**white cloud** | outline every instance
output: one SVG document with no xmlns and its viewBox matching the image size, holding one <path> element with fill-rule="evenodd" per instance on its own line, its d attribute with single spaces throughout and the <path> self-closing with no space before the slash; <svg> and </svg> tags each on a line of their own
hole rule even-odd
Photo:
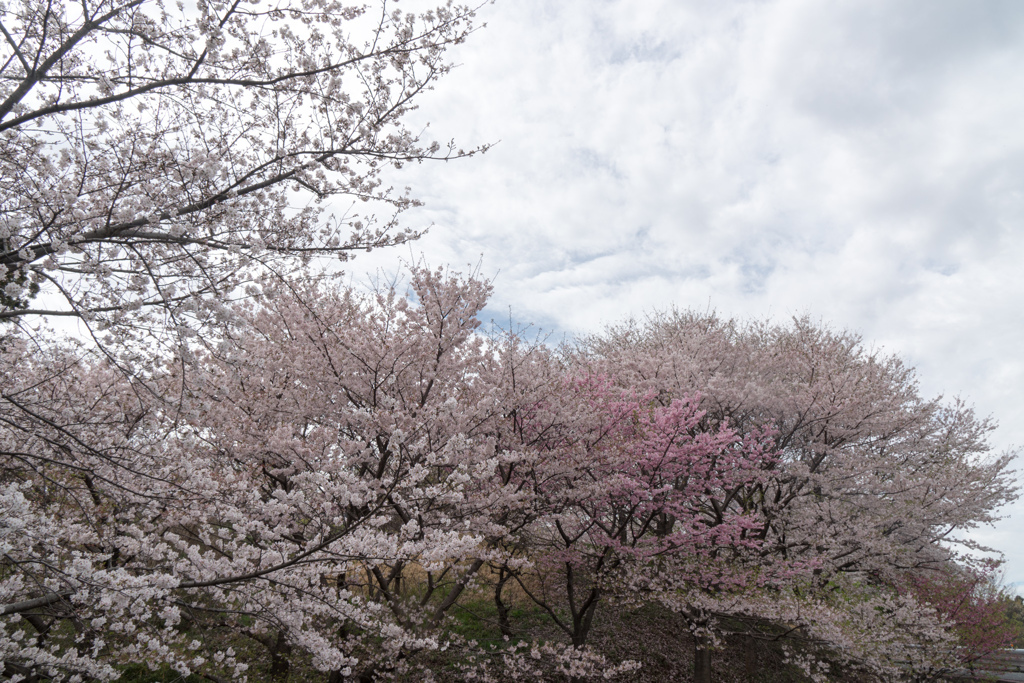
<svg viewBox="0 0 1024 683">
<path fill-rule="evenodd" d="M 480 11 L 489 26 L 456 52 L 461 65 L 424 100 L 419 115 L 442 140 L 456 135 L 461 145 L 502 140 L 489 154 L 472 160 L 407 168 L 397 180 L 413 186 L 428 205 L 408 217 L 415 224 L 437 224 L 415 248 L 436 263 L 483 263 L 484 272 L 500 272 L 491 311 L 568 333 L 583 332 L 657 306 L 711 306 L 728 315 L 785 317 L 802 312 L 853 329 L 918 366 L 924 393 L 962 394 L 1003 424 L 993 441 L 998 448 L 1024 443 L 1024 267 L 1024 4 L 1010 0 L 980 3 L 891 1 L 631 2 L 624 0 L 505 0 Z M 978 536 L 1007 552 L 1010 581 L 1024 580 L 1024 504 L 1010 511 L 1016 518 Z M 393 267 L 394 253 L 384 253 L 360 264 Z"/>
</svg>

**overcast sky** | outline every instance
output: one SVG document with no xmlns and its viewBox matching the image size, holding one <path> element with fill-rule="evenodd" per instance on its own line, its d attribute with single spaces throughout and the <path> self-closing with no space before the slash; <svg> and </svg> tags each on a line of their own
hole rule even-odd
<svg viewBox="0 0 1024 683">
<path fill-rule="evenodd" d="M 461 66 L 423 99 L 416 120 L 431 123 L 431 135 L 464 145 L 501 141 L 481 158 L 404 169 L 397 181 L 411 186 L 428 205 L 407 217 L 408 225 L 435 224 L 430 234 L 412 247 L 433 263 L 460 267 L 480 261 L 497 288 L 487 315 L 540 326 L 558 336 L 599 330 L 606 323 L 672 305 L 715 309 L 723 316 L 787 318 L 802 314 L 860 332 L 868 343 L 900 355 L 917 368 L 924 395 L 961 395 L 1001 423 L 992 443 L 998 451 L 1024 443 L 1024 266 L 1024 1 L 861 1 L 501 0 L 478 13 L 489 25 L 453 54 Z M 1007 579 L 1024 586 L 1024 504 L 1017 504 L 997 528 L 977 535 L 1009 558 Z M 390 251 L 359 258 L 359 268 L 393 267 L 400 254 Z"/>
</svg>

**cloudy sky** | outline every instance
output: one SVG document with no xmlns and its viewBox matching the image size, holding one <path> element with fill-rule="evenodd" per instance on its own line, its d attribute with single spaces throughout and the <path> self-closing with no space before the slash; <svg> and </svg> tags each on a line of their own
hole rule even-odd
<svg viewBox="0 0 1024 683">
<path fill-rule="evenodd" d="M 558 336 L 598 330 L 607 323 L 673 305 L 714 309 L 725 316 L 786 318 L 802 314 L 861 332 L 868 343 L 899 354 L 918 369 L 923 394 L 962 395 L 1002 425 L 992 441 L 997 451 L 1024 444 L 1024 125 L 1024 2 L 871 0 L 841 1 L 501 0 L 479 11 L 488 26 L 453 54 L 460 67 L 423 99 L 416 120 L 431 123 L 430 134 L 466 145 L 501 141 L 482 158 L 405 169 L 397 182 L 411 185 L 428 206 L 408 216 L 409 225 L 435 224 L 430 234 L 413 247 L 433 264 L 477 264 L 497 280 L 489 316 L 538 325 Z M 977 534 L 1009 558 L 1007 579 L 1024 586 L 1024 504 L 1017 504 L 997 528 Z M 396 253 L 360 257 L 361 268 L 394 267 Z"/>
</svg>

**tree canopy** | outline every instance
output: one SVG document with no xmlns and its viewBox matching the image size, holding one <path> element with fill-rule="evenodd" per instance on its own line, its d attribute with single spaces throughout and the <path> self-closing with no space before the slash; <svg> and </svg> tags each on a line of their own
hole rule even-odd
<svg viewBox="0 0 1024 683">
<path fill-rule="evenodd" d="M 261 270 L 287 271 L 295 260 L 399 244 L 417 233 L 400 227 L 394 216 L 417 202 L 408 192 L 383 185 L 382 171 L 411 162 L 467 156 L 482 148 L 467 151 L 423 139 L 404 123 L 419 96 L 450 69 L 445 52 L 473 32 L 472 9 L 447 3 L 416 16 L 385 1 L 375 7 L 327 0 L 200 2 L 171 6 L 159 0 L 103 0 L 99 2 L 13 0 L 0 9 L 3 37 L 0 91 L 0 321 L 35 315 L 76 316 L 101 329 L 151 311 L 165 326 L 204 320 Z M 363 201 L 392 207 L 383 219 L 360 210 Z M 325 201 L 332 199 L 344 212 L 325 216 Z"/>
</svg>

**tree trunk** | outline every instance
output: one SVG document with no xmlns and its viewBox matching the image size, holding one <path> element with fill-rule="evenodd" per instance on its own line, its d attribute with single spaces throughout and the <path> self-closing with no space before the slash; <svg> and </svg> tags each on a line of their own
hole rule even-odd
<svg viewBox="0 0 1024 683">
<path fill-rule="evenodd" d="M 747 636 L 745 646 L 745 674 L 748 682 L 752 683 L 756 680 L 758 668 L 757 663 L 757 640 L 751 636 Z"/>
<path fill-rule="evenodd" d="M 495 587 L 494 600 L 497 610 L 499 626 L 503 636 L 512 637 L 509 617 L 510 607 L 504 603 L 502 599 L 502 591 L 505 584 L 511 577 L 511 573 L 503 567 L 499 569 L 499 576 L 498 581 Z"/>
<path fill-rule="evenodd" d="M 590 591 L 579 612 L 570 593 L 570 610 L 573 617 L 571 640 L 574 648 L 582 648 L 586 643 L 600 597 L 600 591 L 595 586 Z"/>
<path fill-rule="evenodd" d="M 270 676 L 272 680 L 279 681 L 287 681 L 289 675 L 290 663 L 288 657 L 292 647 L 287 643 L 284 630 L 278 632 L 277 640 L 270 649 L 271 659 Z"/>
<path fill-rule="evenodd" d="M 355 679 L 357 683 L 373 683 L 377 669 L 376 665 L 372 665 L 356 674 Z"/>
<path fill-rule="evenodd" d="M 705 638 L 695 637 L 694 644 L 694 683 L 711 683 L 711 657 L 712 653 Z"/>
</svg>

